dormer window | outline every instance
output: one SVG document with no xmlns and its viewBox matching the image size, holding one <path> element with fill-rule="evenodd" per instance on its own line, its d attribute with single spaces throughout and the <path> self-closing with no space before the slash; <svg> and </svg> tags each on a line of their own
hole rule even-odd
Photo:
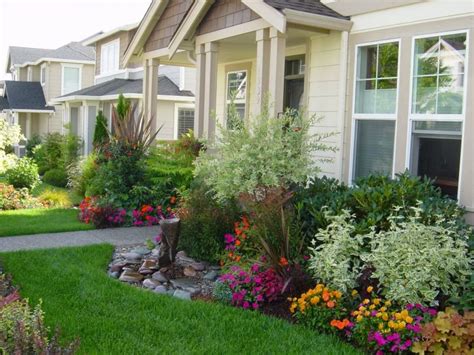
<svg viewBox="0 0 474 355">
<path fill-rule="evenodd" d="M 108 74 L 117 72 L 119 69 L 119 57 L 120 41 L 121 40 L 117 39 L 110 42 L 106 43 L 101 46 L 100 69 L 100 74 Z"/>
</svg>

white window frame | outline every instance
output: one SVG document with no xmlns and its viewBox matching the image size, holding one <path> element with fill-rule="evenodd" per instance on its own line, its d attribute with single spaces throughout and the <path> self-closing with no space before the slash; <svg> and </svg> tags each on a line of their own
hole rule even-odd
<svg viewBox="0 0 474 355">
<path fill-rule="evenodd" d="M 413 146 L 413 126 L 414 122 L 419 121 L 457 122 L 462 122 L 461 137 L 461 145 L 457 200 L 460 201 L 461 185 L 462 187 L 463 160 L 465 140 L 465 118 L 467 102 L 467 81 L 469 77 L 469 56 L 470 48 L 469 44 L 470 38 L 470 29 L 462 29 L 464 30 L 447 31 L 443 32 L 431 33 L 412 37 L 410 77 L 409 99 L 408 112 L 407 146 L 405 158 L 405 168 L 410 171 Z M 463 101 L 462 114 L 412 114 L 414 74 L 415 44 L 417 39 L 456 34 L 461 34 L 466 33 L 466 44 L 465 65 L 464 74 Z"/>
<path fill-rule="evenodd" d="M 247 119 L 249 110 L 249 77 L 250 71 L 247 69 L 241 69 L 239 70 L 232 70 L 226 71 L 225 76 L 225 112 L 224 110 L 226 126 L 227 125 L 228 115 L 228 105 L 230 104 L 231 100 L 228 99 L 228 97 L 229 91 L 228 93 L 229 75 L 231 74 L 245 72 L 246 74 L 246 86 L 245 99 L 243 99 L 235 100 L 234 103 L 244 103 L 245 105 L 245 111 L 243 119 L 244 122 Z M 244 102 L 237 102 L 239 101 L 246 101 Z"/>
<path fill-rule="evenodd" d="M 113 40 L 108 42 L 101 45 L 100 52 L 100 75 L 112 75 L 118 73 L 120 70 L 120 38 L 117 38 Z M 104 50 L 109 47 L 111 47 L 112 46 L 116 46 L 117 66 L 118 67 L 111 70 L 110 67 L 108 71 L 104 71 L 104 66 L 106 62 L 104 60 Z"/>
<path fill-rule="evenodd" d="M 194 104 L 180 103 L 175 103 L 174 122 L 174 132 L 173 136 L 176 141 L 179 137 L 178 136 L 178 131 L 179 109 L 194 109 L 195 115 L 196 113 L 196 109 Z"/>
<path fill-rule="evenodd" d="M 398 123 L 399 98 L 400 82 L 400 74 L 401 54 L 402 50 L 401 43 L 401 38 L 395 38 L 391 39 L 361 43 L 355 45 L 354 58 L 353 87 L 351 127 L 350 159 L 349 168 L 349 174 L 348 179 L 349 185 L 353 185 L 356 151 L 357 120 L 370 120 L 377 121 L 386 120 L 395 122 L 394 133 L 394 142 L 391 177 L 394 178 L 395 173 L 397 141 Z M 398 43 L 397 83 L 395 110 L 395 114 L 380 114 L 374 113 L 364 114 L 355 112 L 357 79 L 358 65 L 358 52 L 360 47 L 375 45 L 385 44 L 388 43 Z"/>
<path fill-rule="evenodd" d="M 30 66 L 28 66 L 27 69 L 27 81 L 30 82 L 32 81 L 33 77 L 32 67 Z"/>
<path fill-rule="evenodd" d="M 46 83 L 46 64 L 42 64 L 40 67 L 40 82 L 43 87 Z M 43 71 L 44 69 L 44 73 L 43 75 Z"/>
<path fill-rule="evenodd" d="M 81 64 L 61 64 L 61 95 L 65 95 L 64 86 L 64 72 L 65 68 L 78 68 L 79 70 L 79 86 L 77 90 L 81 90 L 82 88 L 82 73 L 83 65 Z"/>
</svg>

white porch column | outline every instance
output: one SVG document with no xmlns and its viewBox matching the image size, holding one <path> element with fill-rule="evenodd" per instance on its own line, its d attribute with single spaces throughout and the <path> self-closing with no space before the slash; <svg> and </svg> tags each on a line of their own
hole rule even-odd
<svg viewBox="0 0 474 355">
<path fill-rule="evenodd" d="M 27 139 L 31 139 L 31 114 L 29 111 L 26 116 L 26 120 L 25 135 Z"/>
<path fill-rule="evenodd" d="M 284 79 L 285 59 L 286 39 L 284 35 L 276 29 L 272 27 L 270 30 L 270 48 L 269 71 L 269 88 L 270 100 L 273 104 L 271 107 L 270 112 L 276 117 L 279 113 L 283 112 L 284 90 Z"/>
<path fill-rule="evenodd" d="M 157 120 L 158 122 L 157 113 L 157 106 L 158 84 L 158 73 L 159 61 L 156 57 L 151 59 L 146 59 L 144 65 L 143 90 L 143 111 L 146 119 L 150 119 L 154 122 L 152 126 L 154 130 L 158 128 Z"/>
<path fill-rule="evenodd" d="M 259 115 L 262 111 L 269 88 L 269 72 L 270 50 L 269 29 L 262 29 L 257 31 L 256 32 L 257 53 L 256 72 L 256 99 L 254 108 L 253 113 L 255 117 Z"/>
<path fill-rule="evenodd" d="M 216 106 L 217 84 L 217 43 L 210 42 L 205 44 L 205 72 L 204 97 L 204 117 L 203 115 L 204 131 L 206 132 L 208 140 L 213 140 L 215 136 L 215 116 Z"/>
<path fill-rule="evenodd" d="M 88 132 L 88 105 L 87 101 L 83 101 L 82 104 L 81 108 L 82 112 L 82 129 L 83 149 L 84 155 L 86 155 L 89 153 L 87 148 L 88 146 L 89 141 Z"/>
<path fill-rule="evenodd" d="M 67 130 L 67 133 L 70 134 L 71 132 L 71 124 L 70 110 L 70 106 L 69 102 L 65 102 L 64 106 L 63 117 L 63 123 L 62 132 L 66 134 L 65 130 Z"/>
<path fill-rule="evenodd" d="M 195 136 L 200 138 L 203 137 L 204 131 L 204 94 L 206 77 L 205 66 L 206 62 L 205 57 L 204 45 L 196 45 L 196 78 L 195 101 L 195 109 L 194 130 Z"/>
</svg>

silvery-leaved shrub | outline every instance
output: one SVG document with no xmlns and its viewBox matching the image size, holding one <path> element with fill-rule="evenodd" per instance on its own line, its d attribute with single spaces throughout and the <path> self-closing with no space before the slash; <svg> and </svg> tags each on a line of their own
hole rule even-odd
<svg viewBox="0 0 474 355">
<path fill-rule="evenodd" d="M 15 124 L 9 124 L 4 118 L 0 118 L 0 174 L 2 174 L 7 170 L 11 168 L 15 165 L 17 159 L 15 155 L 7 152 L 5 149 L 19 143 L 24 137 L 21 133 L 21 129 L 19 125 Z"/>
<path fill-rule="evenodd" d="M 353 218 L 347 210 L 343 210 L 341 214 L 335 216 L 327 213 L 326 216 L 331 223 L 324 229 L 320 229 L 313 240 L 311 241 L 309 267 L 315 278 L 344 293 L 357 286 L 356 281 L 360 274 L 363 268 L 363 262 L 360 257 L 363 252 L 364 240 L 365 236 L 359 235 L 354 235 L 355 228 Z"/>
<path fill-rule="evenodd" d="M 197 158 L 195 174 L 204 178 L 218 200 L 222 201 L 238 197 L 244 194 L 249 195 L 257 200 L 265 197 L 265 191 L 275 188 L 287 189 L 291 186 L 305 183 L 308 176 L 315 176 L 319 171 L 317 164 L 322 161 L 315 158 L 317 152 L 332 151 L 336 150 L 323 142 L 332 134 L 311 133 L 310 128 L 317 120 L 316 116 L 308 117 L 304 112 L 293 110 L 288 110 L 279 117 L 272 117 L 267 108 L 258 116 L 242 121 L 232 106 L 229 111 L 228 128 L 220 127 L 215 143 L 208 151 Z"/>
<path fill-rule="evenodd" d="M 391 218 L 391 229 L 372 235 L 371 252 L 360 256 L 364 262 L 372 266 L 375 270 L 371 276 L 378 280 L 385 298 L 404 304 L 409 303 L 419 303 L 427 305 L 435 305 L 440 292 L 445 295 L 457 296 L 472 273 L 472 259 L 469 258 L 467 240 L 457 235 L 455 225 L 451 228 L 446 226 L 446 221 L 440 218 L 434 225 L 426 225 L 420 222 L 419 213 L 406 220 L 399 221 L 395 217 Z"/>
</svg>

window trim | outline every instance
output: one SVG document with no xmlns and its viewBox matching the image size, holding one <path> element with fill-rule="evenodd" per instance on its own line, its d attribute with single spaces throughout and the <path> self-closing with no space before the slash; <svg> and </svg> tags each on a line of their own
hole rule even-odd
<svg viewBox="0 0 474 355">
<path fill-rule="evenodd" d="M 390 176 L 394 179 L 396 168 L 395 170 L 397 150 L 397 136 L 399 124 L 397 117 L 399 112 L 400 73 L 401 53 L 402 53 L 401 38 L 392 38 L 383 40 L 360 43 L 356 44 L 354 50 L 354 64 L 353 75 L 352 102 L 351 121 L 350 144 L 349 161 L 348 182 L 349 186 L 353 185 L 355 169 L 357 121 L 360 120 L 370 120 L 379 121 L 386 120 L 395 122 L 394 133 L 394 142 L 392 164 L 392 169 Z M 379 113 L 371 114 L 356 113 L 355 111 L 357 82 L 358 60 L 358 52 L 360 47 L 390 43 L 398 43 L 397 84 L 395 108 L 395 114 L 377 114 Z"/>
<path fill-rule="evenodd" d="M 78 90 L 81 90 L 82 88 L 82 73 L 83 65 L 81 64 L 66 64 L 62 63 L 61 66 L 61 95 L 65 95 L 64 86 L 64 72 L 65 68 L 75 68 L 79 69 L 79 86 Z"/>
<path fill-rule="evenodd" d="M 178 127 L 179 121 L 178 123 L 179 117 L 179 109 L 193 109 L 195 114 L 196 114 L 196 109 L 194 104 L 186 103 L 175 103 L 174 119 L 174 123 L 173 136 L 176 141 L 179 137 L 178 136 Z M 196 117 L 195 115 L 194 118 Z"/>
<path fill-rule="evenodd" d="M 120 38 L 115 39 L 100 45 L 100 75 L 106 75 L 104 76 L 113 75 L 119 73 L 121 69 L 120 68 Z M 103 59 L 104 57 L 104 48 L 109 47 L 116 44 L 117 46 L 117 61 L 118 67 L 115 69 L 107 71 L 104 71 L 104 63 L 105 63 Z"/>
<path fill-rule="evenodd" d="M 40 82 L 42 86 L 45 86 L 46 82 L 46 64 L 42 64 L 40 67 Z M 43 68 L 45 72 L 44 71 L 44 76 L 43 73 Z"/>
<path fill-rule="evenodd" d="M 232 68 L 225 71 L 225 93 L 224 91 L 225 103 L 224 108 L 225 124 L 227 127 L 227 118 L 228 106 L 230 102 L 228 98 L 228 90 L 229 78 L 229 74 L 244 72 L 246 73 L 246 81 L 245 104 L 245 111 L 243 121 L 247 120 L 249 112 L 249 94 L 250 74 L 250 70 L 247 65 L 243 65 L 241 69 L 234 69 L 233 65 Z M 239 99 L 242 100 L 244 99 Z"/>
<path fill-rule="evenodd" d="M 407 135 L 405 157 L 405 168 L 410 171 L 413 146 L 413 123 L 417 121 L 429 121 L 452 122 L 462 122 L 461 137 L 461 145 L 457 200 L 459 203 L 463 184 L 463 162 L 465 147 L 465 132 L 466 126 L 465 122 L 467 102 L 467 83 L 463 89 L 463 103 L 462 114 L 457 114 L 453 115 L 449 114 L 412 114 L 412 107 L 413 101 L 414 67 L 415 43 L 417 39 L 439 36 L 466 33 L 466 45 L 465 64 L 464 77 L 469 78 L 470 33 L 470 29 L 464 29 L 458 30 L 430 33 L 416 36 L 412 36 L 411 53 L 409 99 L 407 121 L 408 126 L 407 131 Z"/>
</svg>

